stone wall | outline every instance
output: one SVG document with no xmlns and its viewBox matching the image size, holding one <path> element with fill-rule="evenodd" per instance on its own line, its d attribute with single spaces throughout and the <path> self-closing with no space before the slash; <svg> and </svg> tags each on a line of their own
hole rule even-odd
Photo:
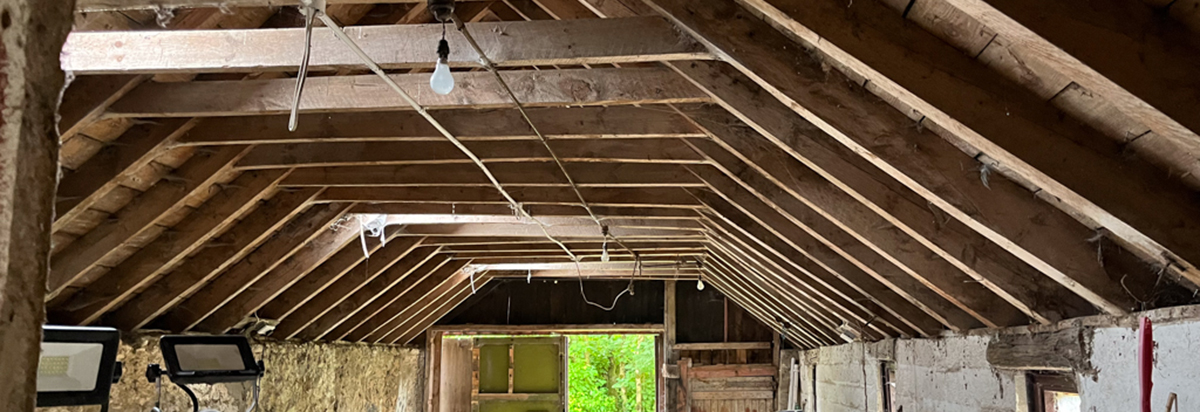
<svg viewBox="0 0 1200 412">
<path fill-rule="evenodd" d="M 421 412 L 424 406 L 424 356 L 421 350 L 409 347 L 339 343 L 303 343 L 272 341 L 260 341 L 253 344 L 258 359 L 263 360 L 267 370 L 262 380 L 258 412 L 326 412 L 343 411 L 366 412 Z M 110 408 L 112 412 L 147 412 L 153 407 L 156 396 L 155 386 L 143 377 L 148 363 L 163 363 L 158 346 L 158 335 L 139 334 L 124 337 L 118 357 L 124 364 L 124 377 L 112 390 Z M 190 385 L 200 399 L 201 407 L 215 409 L 221 412 L 238 412 L 247 410 L 251 399 L 252 385 L 243 384 Z M 190 402 L 182 390 L 168 383 L 163 384 L 162 412 L 191 412 Z M 98 407 L 77 407 L 73 408 L 39 408 L 37 412 L 71 412 L 96 411 Z"/>
<path fill-rule="evenodd" d="M 882 411 L 881 361 L 895 362 L 896 404 L 908 412 L 929 411 L 947 412 L 972 411 L 990 412 L 1027 410 L 1025 370 L 996 366 L 989 362 L 988 351 L 997 341 L 1017 335 L 1042 336 L 1052 333 L 1079 336 L 1080 348 L 1053 350 L 1075 359 L 1073 372 L 1081 393 L 1083 410 L 1089 412 L 1122 412 L 1137 410 L 1138 400 L 1136 319 L 1141 315 L 1153 319 L 1156 348 L 1154 370 L 1153 410 L 1164 410 L 1169 393 L 1178 394 L 1179 410 L 1200 410 L 1200 305 L 1156 310 L 1125 317 L 1100 316 L 1070 320 L 1053 325 L 1015 328 L 949 335 L 933 339 L 893 339 L 872 343 L 854 343 L 805 351 L 785 351 L 781 357 L 779 401 L 781 410 L 790 385 L 787 366 L 794 357 L 800 364 L 799 398 L 801 410 L 823 412 Z"/>
</svg>

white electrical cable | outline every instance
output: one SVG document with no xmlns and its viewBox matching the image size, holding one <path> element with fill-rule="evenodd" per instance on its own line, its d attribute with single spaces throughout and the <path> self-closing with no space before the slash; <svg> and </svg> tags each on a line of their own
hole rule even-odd
<svg viewBox="0 0 1200 412">
<path fill-rule="evenodd" d="M 502 186 L 498 180 L 477 155 L 476 155 L 451 133 L 422 106 L 407 93 L 370 58 L 326 13 L 317 13 L 318 18 L 331 29 L 335 36 L 354 52 L 370 70 L 380 77 L 389 87 L 403 98 L 407 103 L 480 168 L 492 184 L 511 205 L 515 209 L 525 217 L 538 224 L 546 237 L 565 251 L 572 260 L 578 261 L 579 259 L 564 243 L 553 237 L 545 224 L 526 211 Z"/>
</svg>

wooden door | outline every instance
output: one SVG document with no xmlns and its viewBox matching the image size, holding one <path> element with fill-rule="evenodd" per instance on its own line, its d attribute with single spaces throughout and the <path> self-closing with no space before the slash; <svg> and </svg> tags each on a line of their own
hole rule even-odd
<svg viewBox="0 0 1200 412">
<path fill-rule="evenodd" d="M 681 377 L 686 380 L 685 391 L 690 412 L 773 412 L 775 408 L 775 367 L 768 364 L 752 364 L 750 365 L 725 365 L 686 367 L 681 367 Z"/>
</svg>

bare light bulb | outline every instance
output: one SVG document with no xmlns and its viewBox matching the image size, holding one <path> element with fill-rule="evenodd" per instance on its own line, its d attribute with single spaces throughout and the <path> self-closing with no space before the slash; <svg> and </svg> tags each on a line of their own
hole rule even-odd
<svg viewBox="0 0 1200 412">
<path fill-rule="evenodd" d="M 446 63 L 445 59 L 438 59 L 435 70 L 430 79 L 430 86 L 434 92 L 443 95 L 447 95 L 454 89 L 455 83 L 454 79 L 450 71 L 449 67 Z"/>
<path fill-rule="evenodd" d="M 705 286 L 702 280 L 698 280 L 697 286 L 697 290 L 701 290 L 700 291 L 704 290 Z"/>
</svg>

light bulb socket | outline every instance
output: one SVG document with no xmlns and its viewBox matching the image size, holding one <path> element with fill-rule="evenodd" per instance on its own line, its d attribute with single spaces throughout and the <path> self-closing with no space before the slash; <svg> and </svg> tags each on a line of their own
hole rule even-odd
<svg viewBox="0 0 1200 412">
<path fill-rule="evenodd" d="M 428 0 L 427 8 L 435 19 L 437 21 L 442 23 L 451 22 L 454 14 L 455 5 L 453 0 Z"/>
<path fill-rule="evenodd" d="M 439 59 L 444 62 L 448 58 L 450 51 L 449 45 L 446 39 L 441 39 L 438 45 L 437 52 Z"/>
</svg>

